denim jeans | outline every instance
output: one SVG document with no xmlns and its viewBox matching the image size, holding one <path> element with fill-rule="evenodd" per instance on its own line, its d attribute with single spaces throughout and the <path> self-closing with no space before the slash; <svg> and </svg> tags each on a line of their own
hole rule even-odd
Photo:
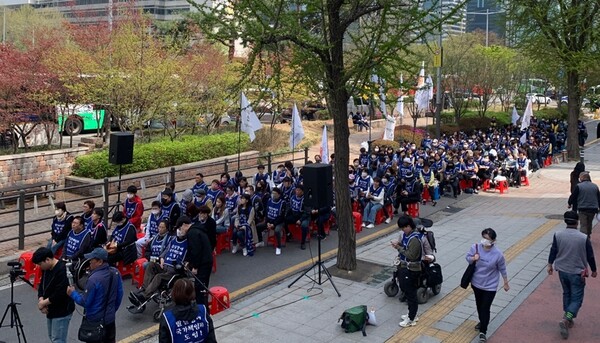
<svg viewBox="0 0 600 343">
<path fill-rule="evenodd" d="M 379 203 L 368 202 L 364 210 L 363 217 L 363 221 L 368 223 L 375 224 L 375 220 L 377 212 L 382 208 L 382 205 Z"/>
<path fill-rule="evenodd" d="M 66 343 L 67 341 L 68 328 L 73 314 L 66 315 L 68 316 L 57 318 L 47 319 L 47 323 L 48 335 L 51 343 Z"/>
<path fill-rule="evenodd" d="M 576 274 L 566 273 L 559 270 L 559 277 L 563 290 L 563 308 L 564 312 L 570 312 L 573 316 L 575 318 L 582 304 L 584 295 L 585 282 L 580 274 Z"/>
</svg>

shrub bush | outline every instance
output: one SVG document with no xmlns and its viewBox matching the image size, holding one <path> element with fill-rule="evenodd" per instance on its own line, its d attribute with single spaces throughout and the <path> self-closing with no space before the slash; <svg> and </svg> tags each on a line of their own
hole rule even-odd
<svg viewBox="0 0 600 343">
<path fill-rule="evenodd" d="M 379 140 L 374 140 L 372 143 L 372 147 L 379 146 L 380 148 L 385 147 L 390 147 L 394 149 L 395 150 L 397 150 L 400 146 L 399 142 L 395 141 L 386 140 L 382 139 L 377 139 Z"/>
<path fill-rule="evenodd" d="M 123 166 L 123 173 L 128 174 L 204 160 L 237 153 L 238 145 L 238 133 L 227 133 L 226 134 L 203 136 L 185 136 L 176 141 L 172 142 L 167 138 L 166 139 L 144 144 L 138 144 L 134 146 L 133 163 Z M 73 167 L 72 175 L 97 179 L 118 175 L 119 166 L 108 163 L 108 149 L 86 155 L 77 158 Z M 249 140 L 246 134 L 241 135 L 241 151 L 249 150 Z"/>
<path fill-rule="evenodd" d="M 469 133 L 474 130 L 481 129 L 485 129 L 490 128 L 491 118 L 483 117 L 484 118 L 478 117 L 469 117 L 465 118 L 461 118 L 459 122 L 459 126 L 462 131 Z"/>
<path fill-rule="evenodd" d="M 420 146 L 421 142 L 425 135 L 426 131 L 420 128 L 413 129 L 413 127 L 406 125 L 400 125 L 395 128 L 395 140 L 400 142 L 405 140 L 410 142 L 414 142 L 418 146 Z"/>
</svg>

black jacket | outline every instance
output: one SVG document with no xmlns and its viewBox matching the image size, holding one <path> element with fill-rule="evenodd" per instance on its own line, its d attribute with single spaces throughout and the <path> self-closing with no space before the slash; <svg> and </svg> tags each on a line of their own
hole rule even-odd
<svg viewBox="0 0 600 343">
<path fill-rule="evenodd" d="M 213 250 L 211 247 L 210 241 L 206 233 L 196 224 L 193 224 L 189 229 L 187 234 L 188 244 L 188 250 L 184 261 L 189 262 L 189 268 L 191 269 L 195 268 L 200 269 L 204 267 L 212 268 L 213 259 L 212 254 Z"/>
<path fill-rule="evenodd" d="M 193 320 L 197 317 L 198 313 L 197 305 L 193 304 L 189 305 L 177 305 L 171 309 L 176 319 L 189 321 Z M 172 343 L 171 335 L 165 318 L 163 314 L 160 319 L 159 332 L 159 343 Z M 205 343 L 217 343 L 212 318 L 208 314 L 207 319 L 209 326 L 209 332 L 206 338 L 200 342 Z M 208 313 L 208 309 L 206 312 Z"/>
<path fill-rule="evenodd" d="M 209 241 L 210 242 L 211 250 L 215 249 L 217 240 L 216 226 L 216 222 L 213 218 L 209 216 L 205 222 L 203 223 L 199 221 L 193 224 L 192 227 L 196 227 L 203 231 L 206 234 Z"/>
<path fill-rule="evenodd" d="M 56 265 L 51 269 L 43 272 L 42 275 L 41 282 L 38 289 L 38 297 L 49 298 L 51 303 L 48 307 L 48 312 L 46 316 L 49 319 L 65 317 L 73 312 L 75 308 L 74 301 L 67 295 L 66 291 L 69 284 L 66 272 L 66 266 L 64 262 L 58 261 Z"/>
</svg>

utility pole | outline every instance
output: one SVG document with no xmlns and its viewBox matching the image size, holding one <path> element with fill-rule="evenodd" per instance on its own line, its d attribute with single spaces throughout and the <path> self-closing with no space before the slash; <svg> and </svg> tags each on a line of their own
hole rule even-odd
<svg viewBox="0 0 600 343">
<path fill-rule="evenodd" d="M 443 104 L 442 100 L 441 81 L 441 71 L 443 58 L 442 39 L 443 32 L 442 31 L 442 25 L 441 21 L 439 27 L 439 31 L 438 44 L 439 44 L 437 53 L 439 54 L 439 59 L 437 68 L 436 103 L 435 118 L 436 136 L 437 140 L 441 138 L 441 113 Z M 440 0 L 440 18 L 443 17 L 443 11 L 442 0 Z"/>
<path fill-rule="evenodd" d="M 6 43 L 6 7 L 3 7 L 3 25 L 2 44 L 5 45 Z"/>
</svg>

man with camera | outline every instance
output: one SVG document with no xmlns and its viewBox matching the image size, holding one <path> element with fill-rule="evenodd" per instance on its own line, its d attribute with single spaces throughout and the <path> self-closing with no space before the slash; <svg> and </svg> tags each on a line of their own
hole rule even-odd
<svg viewBox="0 0 600 343">
<path fill-rule="evenodd" d="M 41 247 L 34 252 L 32 260 L 42 271 L 42 275 L 41 282 L 38 289 L 38 308 L 40 312 L 46 315 L 47 321 L 49 340 L 53 343 L 66 343 L 67 339 L 68 329 L 73 312 L 75 308 L 73 300 L 65 293 L 69 284 L 65 263 L 54 258 L 52 251 L 45 247 Z"/>
</svg>

